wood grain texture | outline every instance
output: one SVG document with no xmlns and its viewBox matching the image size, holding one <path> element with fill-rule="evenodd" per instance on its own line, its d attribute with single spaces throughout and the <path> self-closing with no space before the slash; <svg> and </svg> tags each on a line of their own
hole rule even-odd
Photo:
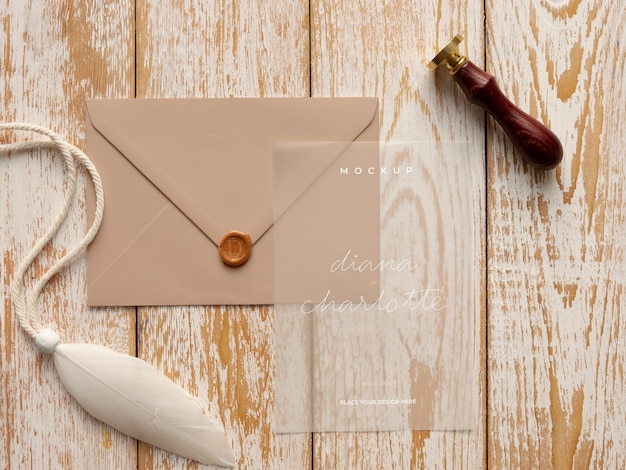
<svg viewBox="0 0 626 470">
<path fill-rule="evenodd" d="M 461 29 L 468 38 L 470 53 L 482 58 L 482 4 L 478 2 L 420 2 L 359 0 L 351 3 L 335 0 L 311 1 L 312 72 L 312 96 L 379 96 L 381 105 L 381 141 L 455 140 L 471 142 L 477 173 L 483 172 L 484 145 L 483 132 L 483 114 L 467 104 L 463 96 L 446 75 L 430 73 L 425 64 Z M 470 432 L 438 432 L 434 431 L 324 434 L 314 435 L 314 468 L 435 468 L 439 467 L 480 468 L 485 467 L 485 442 L 484 361 L 483 325 L 485 284 L 481 281 L 485 254 L 484 237 L 478 236 L 474 248 L 476 255 L 475 280 L 476 305 L 471 313 L 477 341 L 473 352 L 476 366 L 474 387 L 477 392 L 474 405 L 477 418 L 475 428 Z M 484 234 L 484 187 L 478 184 L 473 194 L 478 210 L 474 215 L 476 234 Z"/>
<path fill-rule="evenodd" d="M 139 1 L 137 5 L 138 98 L 159 97 L 308 96 L 309 71 L 308 56 L 308 3 L 284 0 L 244 1 L 240 2 L 191 0 L 171 3 Z M 277 468 L 293 469 L 309 468 L 311 459 L 311 434 L 274 435 L 273 349 L 274 345 L 273 309 L 268 307 L 205 308 L 204 307 L 143 309 L 139 310 L 138 333 L 140 357 L 161 366 L 183 386 L 201 398 L 215 422 L 223 425 L 234 449 L 240 469 Z M 181 468 L 187 466 L 187 460 L 143 445 L 140 451 L 140 468 Z"/>
<path fill-rule="evenodd" d="M 0 251 L 1 255 L 0 290 L 3 301 L 0 305 L 0 430 L 0 466 L 7 469 L 28 468 L 122 468 L 137 458 L 135 442 L 87 415 L 62 387 L 49 357 L 41 354 L 15 321 L 9 297 L 9 290 L 16 267 L 37 238 L 43 234 L 60 208 L 65 187 L 61 158 L 46 152 L 36 152 L 31 155 L 0 156 Z M 2 61 L 0 118 L 2 122 L 24 121 L 49 127 L 77 145 L 82 146 L 85 97 L 106 96 L 128 96 L 133 90 L 133 11 L 126 2 L 68 1 L 54 0 L 43 2 L 5 2 L 0 8 Z M 88 341 L 107 345 L 119 351 L 135 353 L 135 312 L 121 309 L 91 310 L 86 309 L 85 263 L 84 259 L 54 278 L 44 293 L 40 306 L 43 323 L 58 331 L 64 342 Z M 38 260 L 32 274 L 36 277 L 81 239 L 86 228 L 86 214 L 84 210 L 84 175 L 82 173 L 76 203 L 61 231 Z M 34 137 L 22 134 L 0 136 L 3 142 Z"/>
<path fill-rule="evenodd" d="M 539 0 L 534 2 L 361 0 L 157 1 L 25 0 L 2 4 L 0 120 L 44 124 L 82 146 L 85 98 L 106 97 L 341 96 L 378 96 L 381 100 L 382 141 L 435 140 L 470 141 L 479 173 L 487 157 L 486 186 L 476 187 L 476 230 L 485 236 L 476 238 L 476 279 L 487 273 L 487 282 L 478 282 L 472 320 L 478 339 L 474 352 L 477 426 L 470 432 L 400 432 L 276 435 L 273 426 L 274 395 L 273 380 L 274 321 L 272 307 L 220 308 L 143 308 L 136 318 L 134 309 L 86 309 L 85 304 L 85 263 L 80 261 L 50 283 L 41 304 L 44 323 L 57 329 L 65 341 L 92 341 L 126 352 L 139 354 L 199 397 L 208 414 L 225 428 L 242 468 L 621 468 L 626 467 L 624 297 L 626 230 L 623 154 L 625 127 L 626 8 L 622 3 Z M 195 468 L 196 464 L 156 449 L 137 443 L 89 417 L 64 392 L 48 358 L 42 356 L 15 323 L 8 295 L 15 267 L 61 203 L 64 185 L 60 158 L 45 153 L 0 157 L 0 421 L 0 466 L 7 468 Z M 564 143 L 564 161 L 555 172 L 536 172 L 522 163 L 498 126 L 468 101 L 444 71 L 429 72 L 424 65 L 457 32 L 466 36 L 461 48 L 479 67 L 486 52 L 486 67 L 513 102 L 551 127 Z M 78 241 L 87 223 L 81 186 L 75 211 L 34 269 L 36 275 Z"/>
<path fill-rule="evenodd" d="M 623 72 L 626 55 L 624 29 L 626 10 L 623 3 L 607 2 L 487 2 L 488 71 L 496 76 L 503 90 L 523 108 L 550 125 L 564 144 L 564 161 L 554 173 L 533 172 L 513 158 L 511 146 L 493 125 L 489 125 L 489 337 L 489 463 L 493 468 L 623 468 L 626 463 L 625 394 L 623 333 L 625 329 L 624 265 L 625 229 L 623 148 L 626 128 L 623 99 L 626 88 Z"/>
</svg>

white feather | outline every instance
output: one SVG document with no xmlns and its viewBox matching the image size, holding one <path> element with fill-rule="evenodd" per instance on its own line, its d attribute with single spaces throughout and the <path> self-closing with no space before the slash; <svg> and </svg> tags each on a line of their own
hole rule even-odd
<svg viewBox="0 0 626 470">
<path fill-rule="evenodd" d="M 19 142 L 0 145 L 0 153 L 28 151 L 38 148 L 55 148 L 62 154 L 67 168 L 68 187 L 62 208 L 44 235 L 27 254 L 16 270 L 17 276 L 11 292 L 16 316 L 25 332 L 31 336 L 42 351 L 52 354 L 59 376 L 69 392 L 90 414 L 132 437 L 203 463 L 231 467 L 236 466 L 235 458 L 226 436 L 204 415 L 200 406 L 190 395 L 149 364 L 137 358 L 119 353 L 102 346 L 87 344 L 62 344 L 56 331 L 42 327 L 37 309 L 38 299 L 44 287 L 53 276 L 79 256 L 97 233 L 104 212 L 104 197 L 102 181 L 94 165 L 82 151 L 66 142 L 49 129 L 26 123 L 0 123 L 0 130 L 30 131 L 45 135 L 49 140 Z M 91 226 L 80 242 L 44 273 L 33 286 L 29 297 L 26 293 L 26 279 L 30 277 L 29 270 L 39 255 L 57 232 L 68 214 L 76 188 L 76 162 L 81 163 L 92 177 L 96 198 L 95 213 Z"/>
<path fill-rule="evenodd" d="M 62 382 L 72 396 L 93 416 L 132 437 L 202 463 L 230 467 L 236 466 L 235 457 L 225 434 L 207 418 L 194 398 L 151 365 L 135 357 L 118 353 L 104 346 L 89 344 L 59 344 L 53 350 L 54 362 Z"/>
</svg>

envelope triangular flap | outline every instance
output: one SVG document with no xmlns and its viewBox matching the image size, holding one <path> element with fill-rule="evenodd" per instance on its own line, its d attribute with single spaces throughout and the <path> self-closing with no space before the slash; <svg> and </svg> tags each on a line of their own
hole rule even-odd
<svg viewBox="0 0 626 470">
<path fill-rule="evenodd" d="M 216 99 L 154 99 L 90 100 L 87 104 L 90 121 L 96 130 L 105 138 L 216 244 L 225 233 L 231 230 L 239 230 L 249 233 L 255 243 L 273 223 L 272 148 L 276 142 L 348 142 L 356 140 L 378 115 L 377 98 L 244 98 Z M 338 155 L 331 152 L 307 169 L 307 176 L 300 175 L 303 192 Z"/>
</svg>

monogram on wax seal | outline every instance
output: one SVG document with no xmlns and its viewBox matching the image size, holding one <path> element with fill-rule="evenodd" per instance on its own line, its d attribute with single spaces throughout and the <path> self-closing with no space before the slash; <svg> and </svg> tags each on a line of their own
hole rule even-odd
<svg viewBox="0 0 626 470">
<path fill-rule="evenodd" d="M 219 253 L 221 258 L 224 263 L 230 266 L 235 267 L 242 265 L 248 260 L 251 254 L 252 246 L 252 242 L 251 238 L 247 233 L 238 231 L 230 231 L 223 236 L 219 244 Z"/>
</svg>

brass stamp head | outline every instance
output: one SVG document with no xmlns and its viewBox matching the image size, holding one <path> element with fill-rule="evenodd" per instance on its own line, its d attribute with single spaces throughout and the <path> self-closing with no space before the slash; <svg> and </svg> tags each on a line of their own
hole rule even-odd
<svg viewBox="0 0 626 470">
<path fill-rule="evenodd" d="M 430 70 L 434 70 L 441 65 L 446 65 L 450 75 L 454 75 L 468 60 L 466 56 L 458 54 L 458 46 L 464 39 L 462 35 L 457 34 L 427 65 Z"/>
</svg>

